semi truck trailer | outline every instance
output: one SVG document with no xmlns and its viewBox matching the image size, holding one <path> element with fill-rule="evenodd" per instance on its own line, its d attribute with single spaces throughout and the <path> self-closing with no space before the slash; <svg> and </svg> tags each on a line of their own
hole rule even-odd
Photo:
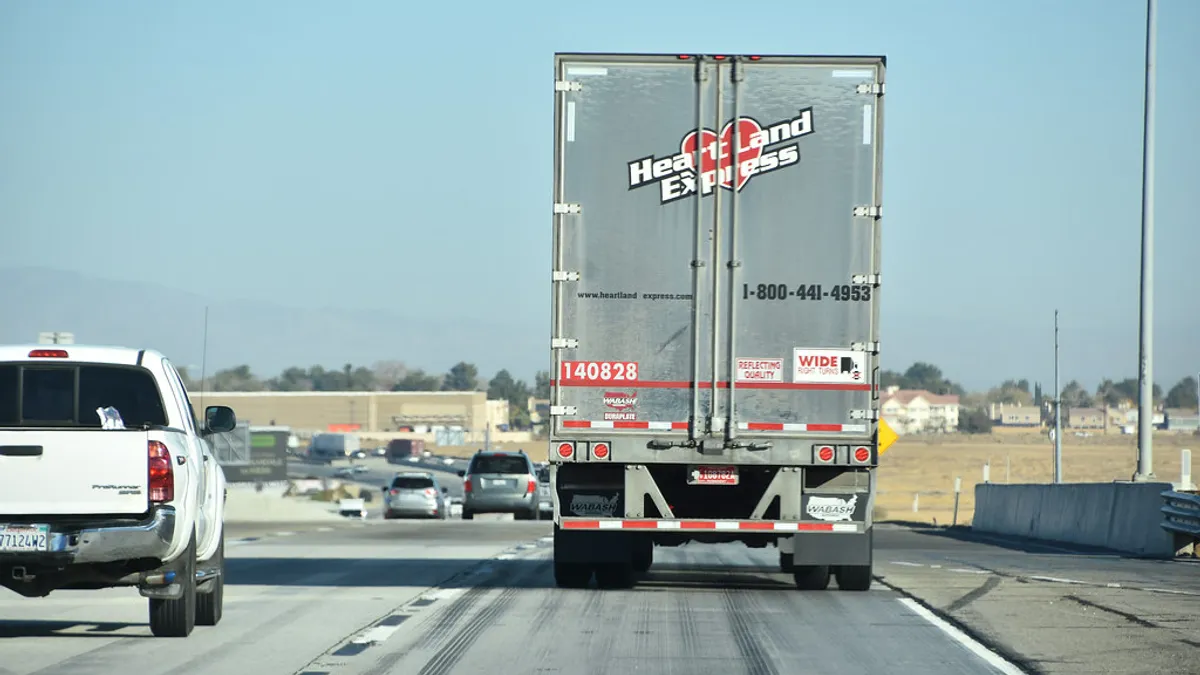
<svg viewBox="0 0 1200 675">
<path fill-rule="evenodd" d="M 879 56 L 664 55 L 559 53 L 555 55 L 550 440 L 555 582 L 563 587 L 629 587 L 653 565 L 655 547 L 731 542 L 778 551 L 781 572 L 791 573 L 799 589 L 868 590 L 872 580 L 872 514 L 883 425 L 879 413 L 879 327 L 882 128 L 886 59 Z"/>
</svg>

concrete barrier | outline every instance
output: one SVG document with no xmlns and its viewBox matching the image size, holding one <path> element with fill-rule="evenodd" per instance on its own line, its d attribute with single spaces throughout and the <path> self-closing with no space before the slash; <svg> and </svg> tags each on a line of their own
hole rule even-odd
<svg viewBox="0 0 1200 675">
<path fill-rule="evenodd" d="M 1109 549 L 1143 557 L 1172 558 L 1176 552 L 1172 535 L 1161 528 L 1162 491 L 1172 488 L 1170 483 L 1143 483 L 1116 482 L 1110 483 L 1030 484 L 980 484 L 976 486 L 974 515 L 972 530 Z"/>
</svg>

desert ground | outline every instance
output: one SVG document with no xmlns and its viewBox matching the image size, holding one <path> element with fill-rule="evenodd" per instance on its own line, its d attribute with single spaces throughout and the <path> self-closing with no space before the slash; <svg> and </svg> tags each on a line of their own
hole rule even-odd
<svg viewBox="0 0 1200 675">
<path fill-rule="evenodd" d="M 1053 445 L 1044 433 L 997 433 L 978 435 L 951 434 L 901 437 L 881 458 L 875 517 L 887 520 L 949 524 L 954 521 L 954 477 L 962 478 L 957 523 L 969 525 L 973 513 L 975 484 L 983 482 L 984 465 L 990 466 L 990 481 L 994 483 L 1048 483 L 1053 481 Z M 1136 436 L 1098 433 L 1086 437 L 1065 431 L 1063 441 L 1063 481 L 1068 482 L 1106 482 L 1131 479 L 1136 466 Z M 1159 481 L 1176 482 L 1180 477 L 1180 449 L 1189 447 L 1200 456 L 1200 437 L 1186 434 L 1157 433 L 1154 437 L 1154 470 Z M 546 439 L 525 443 L 497 443 L 493 447 L 510 451 L 522 449 L 535 461 L 545 461 L 548 448 Z M 469 457 L 479 446 L 437 447 L 437 454 Z"/>
<path fill-rule="evenodd" d="M 881 457 L 877 501 L 877 515 L 886 519 L 947 524 L 953 521 L 955 476 L 962 479 L 958 524 L 969 524 L 973 513 L 975 484 L 983 482 L 984 466 L 990 466 L 990 481 L 994 483 L 1049 483 L 1053 481 L 1053 444 L 1046 435 L 995 433 L 972 436 L 958 434 L 902 437 Z M 1136 467 L 1136 435 L 1098 434 L 1082 437 L 1064 431 L 1062 446 L 1063 482 L 1106 482 L 1131 479 Z M 1187 434 L 1156 433 L 1153 440 L 1154 472 L 1159 481 L 1176 482 L 1180 479 L 1181 448 L 1200 451 L 1200 438 Z"/>
</svg>

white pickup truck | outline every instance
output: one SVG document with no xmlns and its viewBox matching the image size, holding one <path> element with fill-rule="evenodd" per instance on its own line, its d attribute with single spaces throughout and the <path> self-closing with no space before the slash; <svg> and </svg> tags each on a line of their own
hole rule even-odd
<svg viewBox="0 0 1200 675">
<path fill-rule="evenodd" d="M 0 584 L 25 597 L 42 597 L 57 589 L 95 589 L 134 585 L 149 602 L 149 624 L 155 637 L 187 637 L 196 625 L 217 625 L 223 608 L 225 477 L 204 436 L 232 430 L 237 422 L 231 408 L 210 406 L 200 427 L 180 376 L 164 355 L 151 350 L 71 345 L 0 346 Z"/>
</svg>

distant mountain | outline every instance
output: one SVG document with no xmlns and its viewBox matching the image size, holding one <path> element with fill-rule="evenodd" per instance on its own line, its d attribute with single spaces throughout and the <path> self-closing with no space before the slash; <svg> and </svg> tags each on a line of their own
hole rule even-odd
<svg viewBox="0 0 1200 675">
<path fill-rule="evenodd" d="M 149 347 L 160 350 L 180 366 L 199 366 L 204 352 L 204 306 L 209 305 L 207 357 L 209 371 L 247 363 L 258 376 L 274 376 L 286 367 L 320 365 L 339 368 L 346 363 L 368 366 L 379 360 L 399 360 L 411 367 L 443 373 L 460 360 L 476 363 L 484 379 L 505 367 L 517 377 L 531 379 L 535 371 L 549 367 L 543 327 L 481 321 L 469 318 L 433 321 L 392 312 L 289 307 L 266 303 L 215 299 L 154 284 L 101 279 L 71 272 L 41 268 L 0 268 L 0 343 L 34 342 L 39 331 L 73 332 L 78 343 Z"/>
</svg>

